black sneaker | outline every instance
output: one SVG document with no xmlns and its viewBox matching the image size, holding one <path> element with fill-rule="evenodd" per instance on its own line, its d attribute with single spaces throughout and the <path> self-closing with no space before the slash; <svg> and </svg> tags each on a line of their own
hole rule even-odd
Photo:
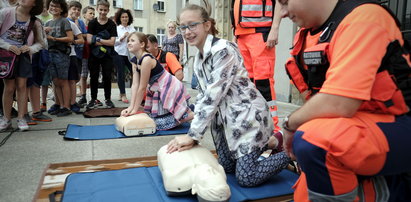
<svg viewBox="0 0 411 202">
<path fill-rule="evenodd" d="M 25 114 L 23 118 L 26 122 L 28 125 L 37 125 L 37 122 L 33 120 L 31 116 L 27 113 L 28 114 Z"/>
<path fill-rule="evenodd" d="M 100 100 L 97 99 L 95 100 L 96 106 L 103 106 L 102 102 Z"/>
<path fill-rule="evenodd" d="M 51 115 L 55 115 L 59 113 L 60 109 L 60 105 L 54 104 L 53 104 L 48 111 L 49 114 Z"/>
<path fill-rule="evenodd" d="M 77 104 L 78 102 L 78 104 L 81 108 L 85 106 L 87 104 L 87 100 L 85 96 L 83 96 L 78 100 Z"/>
<path fill-rule="evenodd" d="M 86 107 L 88 109 L 97 108 L 96 104 L 96 100 L 92 99 L 93 100 L 90 100 Z"/>
<path fill-rule="evenodd" d="M 47 104 L 46 103 L 42 103 L 40 107 L 40 111 L 42 112 L 46 112 L 47 110 Z"/>
<path fill-rule="evenodd" d="M 109 99 L 107 100 L 105 100 L 106 107 L 109 108 L 114 108 L 115 106 L 113 102 Z"/>
<path fill-rule="evenodd" d="M 71 113 L 72 115 L 72 111 L 70 109 L 66 108 L 61 108 L 58 114 L 57 113 L 57 117 L 61 117 L 70 115 Z"/>
<path fill-rule="evenodd" d="M 75 103 L 70 106 L 70 110 L 75 113 L 78 114 L 80 113 L 80 109 L 81 107 L 76 103 Z"/>
</svg>

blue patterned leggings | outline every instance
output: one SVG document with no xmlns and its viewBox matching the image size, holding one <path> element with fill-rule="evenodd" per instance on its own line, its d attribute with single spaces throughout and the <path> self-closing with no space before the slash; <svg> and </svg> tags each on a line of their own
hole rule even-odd
<svg viewBox="0 0 411 202">
<path fill-rule="evenodd" d="M 259 158 L 263 151 L 255 151 L 239 158 L 235 160 L 230 152 L 224 133 L 219 130 L 219 132 L 212 130 L 213 137 L 216 147 L 216 151 L 218 155 L 218 161 L 223 167 L 226 173 L 231 173 L 235 172 L 236 178 L 238 182 L 241 186 L 247 187 L 251 187 L 259 185 L 268 180 L 272 176 L 278 173 L 287 166 L 291 159 L 283 152 L 277 153 L 266 158 L 261 160 Z"/>
</svg>

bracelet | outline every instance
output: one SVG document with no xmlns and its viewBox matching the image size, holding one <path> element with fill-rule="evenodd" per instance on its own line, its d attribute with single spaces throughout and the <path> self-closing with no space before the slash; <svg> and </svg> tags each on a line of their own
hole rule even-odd
<svg viewBox="0 0 411 202">
<path fill-rule="evenodd" d="M 289 132 L 293 132 L 292 133 L 296 132 L 296 130 L 290 129 L 289 126 L 289 116 L 288 114 L 285 118 L 283 123 L 282 126 L 283 129 Z"/>
</svg>

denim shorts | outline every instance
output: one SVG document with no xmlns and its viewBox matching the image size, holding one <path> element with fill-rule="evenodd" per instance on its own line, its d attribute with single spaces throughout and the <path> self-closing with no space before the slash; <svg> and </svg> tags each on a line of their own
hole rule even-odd
<svg viewBox="0 0 411 202">
<path fill-rule="evenodd" d="M 49 68 L 51 76 L 52 79 L 57 78 L 61 79 L 66 80 L 68 79 L 68 75 L 70 63 L 70 59 L 69 55 L 63 53 L 56 50 L 49 50 L 50 58 L 51 62 L 49 66 Z"/>
<path fill-rule="evenodd" d="M 47 68 L 43 74 L 43 79 L 41 85 L 42 86 L 50 86 L 51 84 L 51 77 L 49 68 Z"/>
<path fill-rule="evenodd" d="M 86 78 L 87 78 L 89 73 L 88 64 L 88 59 L 83 58 L 82 61 L 81 76 L 81 77 Z"/>
</svg>

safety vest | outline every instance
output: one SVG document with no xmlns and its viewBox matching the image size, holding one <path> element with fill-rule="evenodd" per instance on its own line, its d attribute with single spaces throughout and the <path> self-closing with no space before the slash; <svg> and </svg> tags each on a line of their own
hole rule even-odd
<svg viewBox="0 0 411 202">
<path fill-rule="evenodd" d="M 347 15 L 355 8 L 366 3 L 380 4 L 376 2 L 368 0 L 352 0 L 348 1 L 341 1 L 337 6 L 325 24 L 318 42 L 315 46 L 307 48 L 303 50 L 304 44 L 309 30 L 303 28 L 299 30 L 294 39 L 294 45 L 291 52 L 292 58 L 289 58 L 286 63 L 286 70 L 288 75 L 300 93 L 304 93 L 307 95 L 306 99 L 319 92 L 326 78 L 326 73 L 329 67 L 329 44 L 333 35 L 339 24 L 344 18 Z M 409 110 L 411 107 L 411 68 L 403 55 L 409 55 L 411 50 L 406 40 L 404 40 L 404 47 L 397 40 L 390 43 L 387 48 L 387 51 L 378 70 L 371 94 L 371 100 L 364 102 L 360 109 L 368 110 L 379 113 L 387 113 L 396 115 L 400 115 L 406 113 L 411 114 Z M 382 6 L 391 14 L 396 21 L 399 28 L 400 23 L 393 13 L 387 8 Z M 387 91 L 393 91 L 393 93 L 388 95 Z M 390 87 L 389 83 L 393 83 Z"/>
<path fill-rule="evenodd" d="M 240 4 L 239 17 L 238 21 L 240 26 L 244 28 L 270 27 L 271 27 L 273 20 L 273 13 L 274 9 L 273 2 L 272 0 L 240 0 Z"/>
</svg>

